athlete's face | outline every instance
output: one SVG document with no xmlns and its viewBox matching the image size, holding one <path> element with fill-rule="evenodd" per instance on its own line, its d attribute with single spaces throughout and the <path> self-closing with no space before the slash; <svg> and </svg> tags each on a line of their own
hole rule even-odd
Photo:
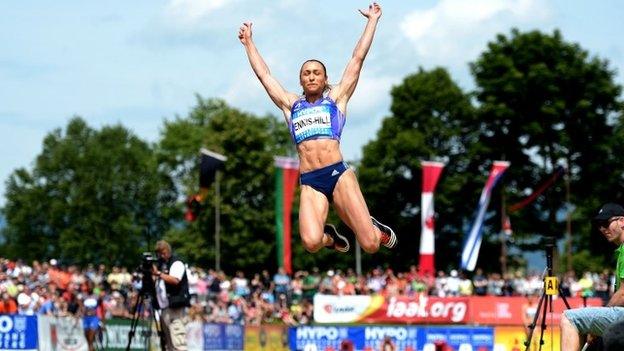
<svg viewBox="0 0 624 351">
<path fill-rule="evenodd" d="M 313 95 L 322 94 L 324 90 L 327 83 L 327 76 L 323 65 L 316 61 L 308 61 L 303 64 L 300 73 L 300 83 L 306 95 L 313 94 Z"/>
</svg>

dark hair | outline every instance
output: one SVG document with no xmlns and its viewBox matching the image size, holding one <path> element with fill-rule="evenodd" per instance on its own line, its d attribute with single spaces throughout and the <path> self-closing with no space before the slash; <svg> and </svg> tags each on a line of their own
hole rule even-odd
<svg viewBox="0 0 624 351">
<path fill-rule="evenodd" d="M 324 64 L 324 63 L 317 59 L 311 59 L 304 61 L 302 65 L 301 64 L 300 75 L 301 77 L 302 70 L 304 65 L 309 62 L 316 62 L 320 64 L 323 68 L 325 75 L 326 79 L 327 77 L 327 70 L 325 65 Z M 331 86 L 327 81 L 323 91 L 324 92 L 325 92 L 331 89 Z"/>
<path fill-rule="evenodd" d="M 621 350 L 624 345 L 624 330 L 622 329 L 624 326 L 624 321 L 620 321 L 613 324 L 606 329 L 602 337 L 604 350 L 608 351 L 615 350 Z"/>
<path fill-rule="evenodd" d="M 310 62 L 316 62 L 320 64 L 322 66 L 325 73 L 325 76 L 327 76 L 327 70 L 324 64 L 324 63 L 319 60 L 315 59 L 308 59 L 310 60 L 306 60 L 301 66 L 300 73 L 301 74 L 303 66 L 307 63 Z"/>
</svg>

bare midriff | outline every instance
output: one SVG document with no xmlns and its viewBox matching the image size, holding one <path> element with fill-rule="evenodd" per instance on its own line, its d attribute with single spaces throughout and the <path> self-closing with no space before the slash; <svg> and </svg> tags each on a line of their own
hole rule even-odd
<svg viewBox="0 0 624 351">
<path fill-rule="evenodd" d="M 342 157 L 339 146 L 340 146 L 339 141 L 332 139 L 315 139 L 313 140 L 306 140 L 297 145 L 297 149 L 300 161 L 300 173 L 305 173 L 331 165 L 336 163 L 342 161 Z"/>
</svg>

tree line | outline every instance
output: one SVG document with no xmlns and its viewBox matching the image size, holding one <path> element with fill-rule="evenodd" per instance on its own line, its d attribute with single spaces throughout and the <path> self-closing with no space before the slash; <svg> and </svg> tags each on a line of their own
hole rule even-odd
<svg viewBox="0 0 624 351">
<path fill-rule="evenodd" d="M 363 147 L 361 160 L 352 160 L 372 214 L 393 225 L 401 242 L 396 251 L 363 256 L 364 265 L 390 265 L 400 269 L 419 262 L 421 160 L 438 160 L 447 163 L 436 192 L 436 268 L 457 268 L 461 247 L 492 161 L 507 160 L 512 164 L 492 195 L 478 266 L 498 271 L 501 198 L 510 204 L 523 198 L 558 166 L 564 166 L 569 172 L 524 209 L 511 214 L 514 242 L 509 242 L 512 265 L 522 266 L 520 251 L 540 249 L 540 238 L 550 235 L 562 241 L 568 229 L 560 214 L 570 211 L 574 269 L 580 270 L 610 268 L 609 245 L 592 231 L 589 220 L 603 201 L 622 202 L 624 166 L 618 157 L 624 152 L 621 89 L 607 60 L 592 56 L 577 44 L 566 41 L 560 33 L 523 32 L 514 29 L 508 34 L 498 34 L 470 67 L 476 89 L 464 92 L 444 68 L 419 69 L 392 88 L 390 112 L 375 137 Z M 84 118 L 76 116 L 64 127 L 52 131 L 43 140 L 43 151 L 35 158 L 33 167 L 16 169 L 6 181 L 6 203 L 2 211 L 6 219 L 0 254 L 9 258 L 40 259 L 57 258 L 67 263 L 138 264 L 141 251 L 149 251 L 157 239 L 164 238 L 171 241 L 177 253 L 193 263 L 209 267 L 214 263 L 214 190 L 210 188 L 197 221 L 185 222 L 185 198 L 198 190 L 198 152 L 201 146 L 228 156 L 221 179 L 221 246 L 222 266 L 226 271 L 241 270 L 255 271 L 259 267 L 276 268 L 274 213 L 273 156 L 296 154 L 280 115 L 258 116 L 241 111 L 223 101 L 199 96 L 189 115 L 164 121 L 158 140 L 152 144 L 142 140 L 121 124 L 95 129 L 89 126 Z M 296 203 L 294 217 L 293 263 L 295 269 L 312 267 L 354 267 L 354 254 L 341 255 L 327 250 L 312 255 L 304 252 L 298 238 Z M 344 223 L 338 229 L 353 237 Z M 332 213 L 329 220 L 337 224 L 337 216 Z"/>
</svg>

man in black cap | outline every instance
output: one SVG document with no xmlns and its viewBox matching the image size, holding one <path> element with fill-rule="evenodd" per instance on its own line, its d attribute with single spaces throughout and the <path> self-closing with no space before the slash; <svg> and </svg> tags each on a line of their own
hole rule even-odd
<svg viewBox="0 0 624 351">
<path fill-rule="evenodd" d="M 615 323 L 624 319 L 624 289 L 620 283 L 624 276 L 624 208 L 617 204 L 607 202 L 593 219 L 593 226 L 610 242 L 618 246 L 617 255 L 616 277 L 615 292 L 609 301 L 606 307 L 592 307 L 572 309 L 564 311 L 560 324 L 561 330 L 561 351 L 573 350 L 580 350 L 581 338 L 587 336 L 587 344 L 591 343 L 595 337 L 603 334 L 606 328 Z"/>
</svg>

